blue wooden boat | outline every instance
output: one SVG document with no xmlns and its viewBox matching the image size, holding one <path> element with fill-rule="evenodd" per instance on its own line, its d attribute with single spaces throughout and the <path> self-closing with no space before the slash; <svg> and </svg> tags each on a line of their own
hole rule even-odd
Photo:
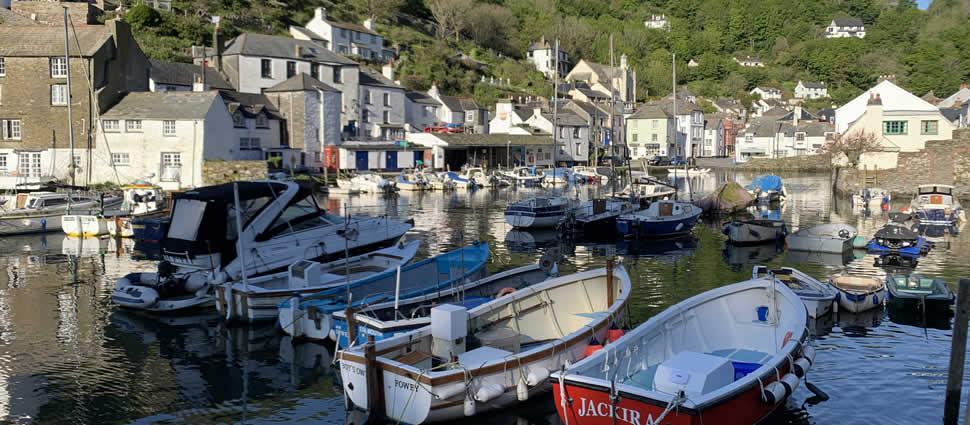
<svg viewBox="0 0 970 425">
<path fill-rule="evenodd" d="M 171 221 L 170 217 L 164 217 L 162 218 L 136 218 L 132 220 L 132 226 L 133 238 L 137 241 L 156 243 L 161 241 L 165 236 Z"/>
<path fill-rule="evenodd" d="M 356 310 L 394 299 L 405 300 L 445 290 L 483 278 L 486 273 L 484 266 L 489 256 L 488 244 L 476 242 L 472 245 L 442 254 L 361 280 L 303 297 L 297 296 L 279 304 L 279 324 L 284 332 L 296 338 L 322 340 L 333 337 L 333 326 L 332 313 L 350 308 Z"/>
<path fill-rule="evenodd" d="M 661 200 L 653 203 L 646 209 L 638 211 L 632 214 L 621 215 L 616 221 L 617 231 L 628 237 L 662 237 L 688 233 L 697 222 L 702 211 L 700 208 L 689 203 L 671 200 Z"/>
</svg>

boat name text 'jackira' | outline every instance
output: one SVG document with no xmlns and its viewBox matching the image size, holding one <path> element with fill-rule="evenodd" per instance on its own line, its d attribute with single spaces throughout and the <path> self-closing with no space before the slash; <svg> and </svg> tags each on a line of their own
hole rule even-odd
<svg viewBox="0 0 970 425">
<path fill-rule="evenodd" d="M 578 411 L 579 416 L 587 417 L 611 417 L 611 408 L 614 408 L 609 403 L 603 402 L 597 402 L 584 398 L 580 398 L 582 408 Z M 618 421 L 625 422 L 634 425 L 646 425 L 654 422 L 652 415 L 648 414 L 645 422 L 640 423 L 640 412 L 638 411 L 616 406 L 615 416 Z"/>
</svg>

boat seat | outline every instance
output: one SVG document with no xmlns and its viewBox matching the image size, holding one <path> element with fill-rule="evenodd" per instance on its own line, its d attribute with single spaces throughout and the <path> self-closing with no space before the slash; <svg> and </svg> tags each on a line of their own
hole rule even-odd
<svg viewBox="0 0 970 425">
<path fill-rule="evenodd" d="M 414 366 L 423 362 L 428 361 L 432 358 L 432 354 L 420 351 L 414 351 L 394 359 L 396 361 L 410 366 Z"/>
<path fill-rule="evenodd" d="M 639 371 L 632 375 L 622 382 L 624 384 L 633 386 L 647 390 L 653 390 L 655 375 L 659 365 L 654 365 Z"/>
<path fill-rule="evenodd" d="M 844 290 L 863 291 L 874 291 L 882 288 L 882 283 L 878 281 L 867 278 L 851 276 L 842 276 L 833 280 L 833 283 L 839 288 Z"/>
</svg>

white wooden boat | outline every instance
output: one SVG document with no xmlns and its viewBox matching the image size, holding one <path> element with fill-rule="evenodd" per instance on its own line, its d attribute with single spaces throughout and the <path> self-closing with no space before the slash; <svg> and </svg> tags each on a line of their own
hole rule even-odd
<svg viewBox="0 0 970 425">
<path fill-rule="evenodd" d="M 552 259 L 543 257 L 538 264 L 531 264 L 502 272 L 474 281 L 406 300 L 393 300 L 367 306 L 362 310 L 353 314 L 353 328 L 348 324 L 346 311 L 337 311 L 333 313 L 334 328 L 337 345 L 343 348 L 353 345 L 363 345 L 370 335 L 377 341 L 382 340 L 426 326 L 431 323 L 430 310 L 437 305 L 445 304 L 460 305 L 470 310 L 494 299 L 557 276 L 559 269 Z"/>
<path fill-rule="evenodd" d="M 821 282 L 796 269 L 788 267 L 783 267 L 775 269 L 770 269 L 766 266 L 757 265 L 753 267 L 752 279 L 769 277 L 773 276 L 777 280 L 786 285 L 801 298 L 807 309 L 810 318 L 818 318 L 831 311 L 835 302 L 837 291 L 829 285 Z"/>
<path fill-rule="evenodd" d="M 0 236 L 54 232 L 59 231 L 63 229 L 62 219 L 65 215 L 74 214 L 86 215 L 99 213 L 103 209 L 115 209 L 121 204 L 122 198 L 115 196 L 106 196 L 102 199 L 98 197 L 64 192 L 32 192 L 28 194 L 18 195 L 17 203 L 20 207 L 6 211 L 0 212 Z"/>
<path fill-rule="evenodd" d="M 595 167 L 585 166 L 575 166 L 570 170 L 575 181 L 582 182 L 589 182 L 604 183 L 609 181 L 609 176 L 599 173 Z"/>
<path fill-rule="evenodd" d="M 455 190 L 455 183 L 443 175 L 443 173 L 436 173 L 432 170 L 424 169 L 418 173 L 427 183 L 430 190 Z"/>
<path fill-rule="evenodd" d="M 702 211 L 700 208 L 689 203 L 671 200 L 662 200 L 651 203 L 649 207 L 632 213 L 619 216 L 616 220 L 616 228 L 619 233 L 627 237 L 665 237 L 680 234 L 689 233 L 697 222 Z"/>
<path fill-rule="evenodd" d="M 804 304 L 789 288 L 770 279 L 755 279 L 710 290 L 672 306 L 588 357 L 551 376 L 555 404 L 563 423 L 578 425 L 636 424 L 641 425 L 714 423 L 728 425 L 751 425 L 759 422 L 785 403 L 814 362 L 815 350 L 805 345 L 809 336 Z"/>
<path fill-rule="evenodd" d="M 667 169 L 668 174 L 672 174 L 678 176 L 691 175 L 709 174 L 712 168 L 698 168 L 690 168 L 686 171 L 682 168 L 671 168 Z"/>
<path fill-rule="evenodd" d="M 345 190 L 357 191 L 365 193 L 381 193 L 392 192 L 396 190 L 394 182 L 389 181 L 377 174 L 372 172 L 363 172 L 348 178 L 337 178 L 338 187 Z"/>
<path fill-rule="evenodd" d="M 506 222 L 515 228 L 549 228 L 557 226 L 561 219 L 566 216 L 567 211 L 570 207 L 570 201 L 562 197 L 538 197 L 525 199 L 511 203 L 506 208 L 504 214 Z"/>
<path fill-rule="evenodd" d="M 771 241 L 775 241 L 779 242 L 784 239 L 787 234 L 787 228 L 784 220 L 748 220 L 746 221 L 733 221 L 726 224 L 722 229 L 722 233 L 727 236 L 729 242 L 737 244 L 747 244 L 762 243 Z"/>
<path fill-rule="evenodd" d="M 853 241 L 859 232 L 851 225 L 840 223 L 829 223 L 799 230 L 787 236 L 786 241 L 789 250 L 818 252 L 829 253 L 841 253 L 852 249 L 853 245 Z"/>
<path fill-rule="evenodd" d="M 306 260 L 297 261 L 284 271 L 253 278 L 241 283 L 223 284 L 215 287 L 215 293 L 220 311 L 230 319 L 251 322 L 266 320 L 276 320 L 278 316 L 278 304 L 289 299 L 295 294 L 312 294 L 338 286 L 342 287 L 348 282 L 353 284 L 362 280 L 406 265 L 415 255 L 420 245 L 420 241 L 401 242 L 390 247 L 346 259 L 340 259 L 327 263 L 322 263 Z M 232 310 L 227 313 L 222 309 L 231 304 Z M 231 303 L 226 302 L 231 297 Z"/>
<path fill-rule="evenodd" d="M 402 171 L 395 181 L 395 186 L 402 191 L 418 191 L 427 189 L 427 184 L 422 175 L 414 172 Z"/>
<path fill-rule="evenodd" d="M 545 178 L 545 174 L 541 172 L 537 171 L 535 167 L 516 167 L 511 170 L 502 172 L 503 176 L 515 185 L 532 186 L 541 184 Z"/>
<path fill-rule="evenodd" d="M 139 183 L 122 187 L 122 194 L 120 207 L 103 211 L 93 211 L 89 214 L 73 214 L 65 215 L 62 220 L 62 230 L 69 236 L 95 237 L 107 234 L 116 237 L 134 237 L 131 219 L 159 216 L 167 214 L 167 206 L 164 192 L 160 187 L 147 183 Z"/>
<path fill-rule="evenodd" d="M 459 177 L 474 183 L 478 187 L 491 187 L 494 185 L 493 178 L 486 173 L 483 168 L 475 167 L 471 167 L 466 169 Z"/>
<path fill-rule="evenodd" d="M 884 281 L 873 277 L 857 275 L 837 275 L 830 278 L 830 283 L 839 293 L 836 298 L 840 308 L 853 313 L 857 313 L 879 307 L 886 301 L 887 293 L 887 289 Z"/>
<path fill-rule="evenodd" d="M 450 171 L 442 172 L 442 177 L 449 180 L 453 184 L 455 188 L 460 190 L 471 189 L 476 189 L 476 182 L 465 178 L 454 172 Z"/>
<path fill-rule="evenodd" d="M 355 408 L 362 409 L 381 407 L 388 420 L 394 422 L 417 424 L 454 420 L 508 407 L 550 390 L 549 373 L 584 358 L 589 347 L 606 338 L 611 326 L 621 319 L 627 304 L 631 286 L 629 276 L 621 266 L 578 273 L 549 280 L 500 298 L 471 310 L 451 305 L 435 307 L 431 312 L 432 325 L 382 341 L 339 352 L 341 376 L 348 402 Z M 376 383 L 378 376 L 382 377 L 383 386 Z"/>
</svg>

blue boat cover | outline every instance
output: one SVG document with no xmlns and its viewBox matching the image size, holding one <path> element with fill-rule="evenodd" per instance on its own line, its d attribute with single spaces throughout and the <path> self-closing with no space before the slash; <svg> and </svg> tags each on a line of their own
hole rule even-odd
<svg viewBox="0 0 970 425">
<path fill-rule="evenodd" d="M 775 175 L 761 175 L 754 178 L 751 184 L 745 186 L 746 189 L 751 190 L 757 189 L 763 191 L 780 191 L 782 188 L 782 183 L 781 178 Z"/>
</svg>

